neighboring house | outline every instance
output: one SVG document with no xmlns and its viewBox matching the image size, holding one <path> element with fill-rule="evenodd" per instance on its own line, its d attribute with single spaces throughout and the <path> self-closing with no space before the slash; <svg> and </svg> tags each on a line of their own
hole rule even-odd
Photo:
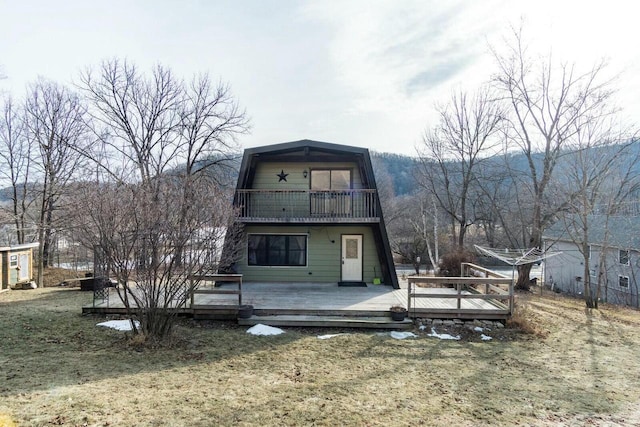
<svg viewBox="0 0 640 427">
<path fill-rule="evenodd" d="M 360 285 L 380 282 L 398 288 L 397 280 L 368 149 L 308 140 L 245 149 L 233 203 L 238 210 L 238 220 L 244 226 L 232 271 L 243 274 L 245 281 L 322 283 L 333 282 L 343 285 Z"/>
<path fill-rule="evenodd" d="M 0 290 L 4 290 L 29 283 L 33 281 L 33 248 L 38 247 L 38 243 L 30 243 L 28 244 L 0 247 Z"/>
<path fill-rule="evenodd" d="M 617 216 L 608 218 L 603 215 L 594 215 L 589 217 L 589 239 L 588 246 L 590 274 L 593 289 L 595 290 L 599 279 L 601 284 L 600 295 L 601 300 L 610 303 L 639 307 L 638 285 L 640 281 L 640 217 L 627 217 Z M 561 220 L 548 229 L 543 237 L 545 249 L 550 252 L 563 252 L 545 260 L 545 283 L 552 284 L 554 288 L 567 293 L 578 295 L 584 293 L 584 257 L 568 231 L 565 222 Z"/>
</svg>

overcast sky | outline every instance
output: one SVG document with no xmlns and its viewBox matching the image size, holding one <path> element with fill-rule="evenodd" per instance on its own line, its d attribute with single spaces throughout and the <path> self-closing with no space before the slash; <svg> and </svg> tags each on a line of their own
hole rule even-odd
<svg viewBox="0 0 640 427">
<path fill-rule="evenodd" d="M 473 88 L 490 77 L 494 66 L 489 46 L 500 47 L 510 28 L 524 22 L 526 41 L 542 54 L 552 51 L 555 58 L 573 61 L 585 68 L 605 57 L 611 73 L 620 73 L 618 102 L 630 117 L 640 115 L 640 52 L 637 26 L 638 8 L 632 1 L 518 1 L 514 0 L 452 1 L 347 1 L 262 1 L 119 1 L 66 0 L 62 1 L 0 0 L 0 66 L 6 78 L 0 81 L 0 90 L 21 97 L 27 84 L 39 75 L 65 83 L 76 81 L 79 70 L 114 56 L 131 60 L 146 71 L 158 61 L 186 78 L 203 71 L 230 84 L 234 94 L 251 118 L 252 132 L 239 140 L 244 148 L 307 138 L 369 148 L 378 151 L 414 155 L 425 128 L 434 122 L 434 103 L 446 101 L 454 88 Z"/>
</svg>

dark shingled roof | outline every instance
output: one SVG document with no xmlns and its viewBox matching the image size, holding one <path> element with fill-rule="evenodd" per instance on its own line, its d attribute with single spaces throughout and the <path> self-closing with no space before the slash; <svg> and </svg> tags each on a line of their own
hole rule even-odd
<svg viewBox="0 0 640 427">
<path fill-rule="evenodd" d="M 640 250 L 640 217 L 636 216 L 622 216 L 588 215 L 587 220 L 589 239 L 589 244 L 602 245 L 605 241 L 605 234 L 608 229 L 607 246 Z M 545 231 L 544 236 L 546 240 L 554 240 L 573 241 L 574 236 L 579 236 L 578 232 L 582 225 L 578 216 L 573 216 L 566 220 L 561 219 L 555 223 Z"/>
</svg>

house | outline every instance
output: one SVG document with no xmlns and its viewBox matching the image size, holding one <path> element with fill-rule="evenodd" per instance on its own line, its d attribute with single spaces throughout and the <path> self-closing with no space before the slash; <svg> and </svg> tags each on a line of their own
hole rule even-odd
<svg viewBox="0 0 640 427">
<path fill-rule="evenodd" d="M 600 277 L 600 297 L 603 302 L 639 307 L 638 284 L 640 277 L 640 217 L 592 215 L 588 217 L 589 239 L 587 249 L 589 264 L 589 273 L 593 291 L 595 290 Z M 577 243 L 571 237 L 576 235 L 567 224 L 572 222 L 560 220 L 546 231 L 543 238 L 545 249 L 550 252 L 563 252 L 544 261 L 544 280 L 547 284 L 551 283 L 554 289 L 576 295 L 584 293 L 584 257 Z"/>
<path fill-rule="evenodd" d="M 33 281 L 33 248 L 38 247 L 38 243 L 31 243 L 27 244 L 0 247 L 0 290 L 6 290 L 12 287 L 20 287 Z"/>
<path fill-rule="evenodd" d="M 238 209 L 238 221 L 242 227 L 231 271 L 242 274 L 245 281 L 319 283 L 335 283 L 346 286 L 362 286 L 381 283 L 398 289 L 398 280 L 395 271 L 370 157 L 367 149 L 310 140 L 301 140 L 245 150 L 240 169 L 233 205 Z M 223 258 L 230 259 L 231 245 L 228 240 Z"/>
</svg>

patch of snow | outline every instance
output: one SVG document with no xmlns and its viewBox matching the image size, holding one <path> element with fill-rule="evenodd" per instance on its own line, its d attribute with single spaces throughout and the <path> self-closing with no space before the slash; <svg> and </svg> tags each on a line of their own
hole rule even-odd
<svg viewBox="0 0 640 427">
<path fill-rule="evenodd" d="M 427 336 L 432 337 L 438 338 L 444 340 L 460 340 L 460 336 L 453 336 L 449 334 L 438 334 L 435 330 L 435 328 L 432 328 L 430 334 L 427 334 Z"/>
<path fill-rule="evenodd" d="M 476 332 L 483 332 L 484 330 L 484 328 L 477 326 L 472 329 Z"/>
<path fill-rule="evenodd" d="M 247 333 L 254 335 L 261 336 L 266 336 L 279 335 L 285 332 L 281 329 L 269 326 L 262 324 L 257 324 L 248 329 Z"/>
<path fill-rule="evenodd" d="M 342 335 L 350 335 L 346 333 L 337 333 L 339 334 L 334 334 L 318 335 L 317 338 L 323 340 L 324 340 L 336 337 Z"/>
<path fill-rule="evenodd" d="M 131 320 L 112 320 L 110 321 L 102 322 L 95 325 L 114 329 L 121 331 L 131 331 L 132 329 Z M 139 321 L 134 321 L 137 329 L 140 326 Z"/>
<path fill-rule="evenodd" d="M 485 341 L 492 340 L 492 337 L 482 334 L 481 337 L 482 340 Z"/>
<path fill-rule="evenodd" d="M 426 325 L 420 325 L 419 328 L 419 330 L 424 331 L 426 329 Z"/>
<path fill-rule="evenodd" d="M 395 339 L 397 339 L 416 338 L 418 336 L 411 332 L 408 332 L 390 331 L 390 336 Z"/>
</svg>

